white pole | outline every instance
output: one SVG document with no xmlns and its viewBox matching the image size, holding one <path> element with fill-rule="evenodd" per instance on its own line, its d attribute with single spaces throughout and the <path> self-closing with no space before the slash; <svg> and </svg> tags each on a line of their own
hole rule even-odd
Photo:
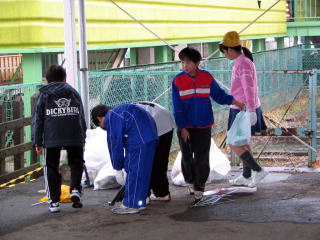
<svg viewBox="0 0 320 240">
<path fill-rule="evenodd" d="M 83 0 L 79 0 L 79 33 L 80 55 L 80 68 L 81 90 L 81 95 L 84 108 L 85 120 L 86 120 L 87 128 L 91 127 L 90 126 L 90 120 L 89 101 L 89 97 L 88 76 L 88 58 L 87 49 L 86 30 L 86 26 L 85 5 L 85 1 Z"/>
<path fill-rule="evenodd" d="M 65 66 L 67 74 L 67 82 L 77 90 L 78 90 L 77 66 L 77 55 L 76 44 L 75 21 L 74 0 L 64 0 L 64 28 L 65 50 L 64 54 L 65 60 Z"/>
</svg>

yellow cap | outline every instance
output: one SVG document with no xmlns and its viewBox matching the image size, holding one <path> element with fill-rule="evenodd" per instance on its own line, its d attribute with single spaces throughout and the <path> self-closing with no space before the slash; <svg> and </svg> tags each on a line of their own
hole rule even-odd
<svg viewBox="0 0 320 240">
<path fill-rule="evenodd" d="M 237 46 L 242 45 L 239 34 L 235 31 L 231 31 L 227 33 L 226 33 L 223 38 L 223 42 L 222 40 L 221 44 L 227 47 L 233 47 Z"/>
</svg>

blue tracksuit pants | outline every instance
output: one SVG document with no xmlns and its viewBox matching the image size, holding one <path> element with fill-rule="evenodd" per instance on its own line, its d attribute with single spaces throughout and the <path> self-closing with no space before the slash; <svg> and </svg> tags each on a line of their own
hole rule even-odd
<svg viewBox="0 0 320 240">
<path fill-rule="evenodd" d="M 146 206 L 146 199 L 148 196 L 149 187 L 151 175 L 154 156 L 157 144 L 156 140 L 147 143 L 137 148 L 126 153 L 125 166 L 124 168 L 127 174 L 125 186 L 125 194 L 123 202 L 124 205 L 131 208 L 138 208 Z"/>
</svg>

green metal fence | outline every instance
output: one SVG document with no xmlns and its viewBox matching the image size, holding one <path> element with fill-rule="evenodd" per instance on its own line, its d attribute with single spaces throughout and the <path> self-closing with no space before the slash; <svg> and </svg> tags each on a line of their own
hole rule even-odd
<svg viewBox="0 0 320 240">
<path fill-rule="evenodd" d="M 43 85 L 40 83 L 30 83 L 26 84 L 20 84 L 5 86 L 0 86 L 0 101 L 1 101 L 5 104 L 6 108 L 5 119 L 2 119 L 5 121 L 9 121 L 13 119 L 13 102 L 17 97 L 21 96 L 23 99 L 25 104 L 30 104 L 30 99 L 33 94 L 39 91 L 37 90 Z M 6 132 L 6 138 L 5 145 L 6 147 L 10 147 L 12 143 L 12 136 L 13 132 L 14 131 L 10 130 Z"/>
</svg>

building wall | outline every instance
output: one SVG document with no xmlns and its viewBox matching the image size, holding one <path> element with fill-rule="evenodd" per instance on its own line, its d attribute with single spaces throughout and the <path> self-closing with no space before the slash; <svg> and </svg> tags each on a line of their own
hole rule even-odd
<svg viewBox="0 0 320 240">
<path fill-rule="evenodd" d="M 122 0 L 116 1 L 118 4 L 142 22 L 160 36 L 173 44 L 219 41 L 225 32 L 232 30 L 239 31 L 276 1 L 273 0 L 262 0 L 262 8 L 259 9 L 256 0 L 166 0 L 134 0 L 128 1 Z M 22 49 L 26 52 L 53 51 L 61 50 L 64 45 L 63 0 L 0 0 L 0 53 L 6 52 L 17 49 Z M 163 45 L 158 39 L 139 25 L 109 1 L 105 0 L 86 0 L 87 28 L 87 37 L 89 49 L 99 48 L 104 49 Z M 285 1 L 281 1 L 269 12 L 262 17 L 257 23 L 252 25 L 242 34 L 243 38 L 249 38 L 275 36 L 282 36 L 286 34 L 286 22 Z"/>
</svg>

